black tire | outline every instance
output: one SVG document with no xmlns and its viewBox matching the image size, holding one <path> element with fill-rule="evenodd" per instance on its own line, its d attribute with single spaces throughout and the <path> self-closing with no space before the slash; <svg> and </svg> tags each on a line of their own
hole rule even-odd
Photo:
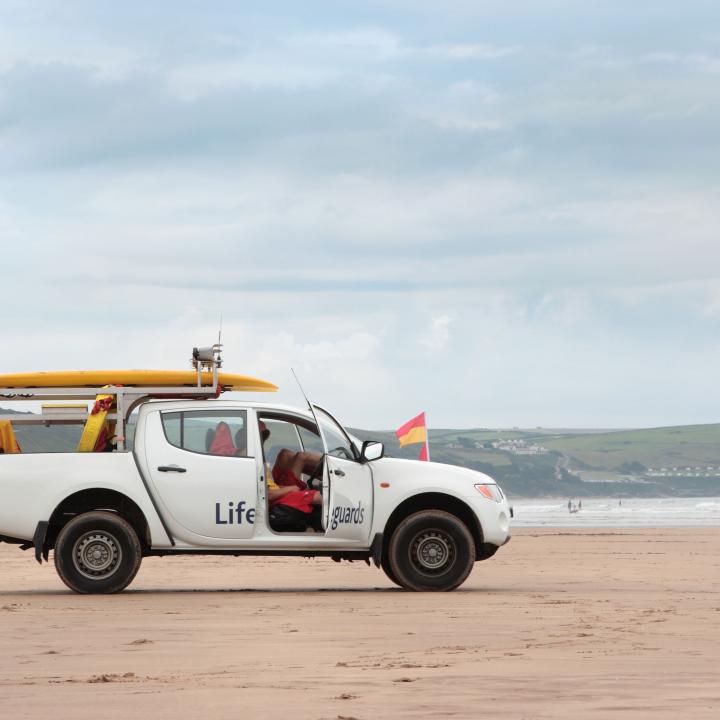
<svg viewBox="0 0 720 720">
<path fill-rule="evenodd" d="M 381 567 L 383 571 L 391 582 L 397 586 L 402 587 L 402 585 L 395 575 L 391 567 L 389 559 L 386 551 L 384 551 L 381 558 Z"/>
<path fill-rule="evenodd" d="M 425 510 L 406 517 L 393 532 L 388 548 L 388 556 L 391 570 L 401 587 L 414 591 L 449 591 L 458 587 L 466 580 L 472 569 L 475 559 L 475 544 L 472 535 L 464 523 L 454 515 L 440 510 Z"/>
<path fill-rule="evenodd" d="M 136 532 L 131 525 L 120 516 L 110 512 L 93 511 L 76 516 L 63 527 L 55 543 L 54 560 L 56 569 L 63 582 L 73 591 L 84 594 L 97 593 L 111 594 L 119 592 L 128 586 L 138 572 L 142 558 L 142 552 Z"/>
</svg>

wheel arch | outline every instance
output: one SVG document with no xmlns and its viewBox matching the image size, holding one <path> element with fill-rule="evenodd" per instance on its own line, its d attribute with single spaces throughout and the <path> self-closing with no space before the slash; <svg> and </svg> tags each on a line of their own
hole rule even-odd
<svg viewBox="0 0 720 720">
<path fill-rule="evenodd" d="M 427 510 L 442 510 L 455 516 L 464 523 L 472 535 L 476 546 L 476 554 L 480 554 L 484 544 L 483 531 L 479 520 L 468 504 L 455 496 L 440 492 L 426 492 L 414 495 L 402 501 L 393 511 L 387 521 L 383 530 L 383 553 L 387 552 L 388 545 L 393 533 L 402 520 L 416 512 Z"/>
<path fill-rule="evenodd" d="M 54 547 L 58 536 L 63 527 L 74 517 L 80 514 L 91 511 L 106 511 L 115 513 L 124 519 L 134 528 L 144 552 L 151 547 L 150 528 L 144 513 L 137 503 L 126 495 L 118 491 L 106 488 L 88 488 L 76 492 L 66 497 L 56 506 L 50 517 L 43 548 L 43 553 L 47 560 L 47 552 Z"/>
</svg>

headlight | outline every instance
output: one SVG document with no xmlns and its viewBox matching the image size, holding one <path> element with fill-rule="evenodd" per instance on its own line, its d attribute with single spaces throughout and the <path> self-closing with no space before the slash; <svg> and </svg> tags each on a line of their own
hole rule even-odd
<svg viewBox="0 0 720 720">
<path fill-rule="evenodd" d="M 492 500 L 499 503 L 504 499 L 503 493 L 497 484 L 491 483 L 493 484 L 474 484 L 475 489 L 488 499 Z"/>
</svg>

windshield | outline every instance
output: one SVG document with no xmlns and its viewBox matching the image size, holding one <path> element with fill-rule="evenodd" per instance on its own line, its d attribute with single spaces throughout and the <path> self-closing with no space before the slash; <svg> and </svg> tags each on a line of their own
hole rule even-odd
<svg viewBox="0 0 720 720">
<path fill-rule="evenodd" d="M 344 430 L 327 412 L 316 406 L 315 407 L 316 415 L 320 426 L 323 437 L 327 446 L 328 455 L 349 459 L 357 459 L 357 450 Z"/>
</svg>

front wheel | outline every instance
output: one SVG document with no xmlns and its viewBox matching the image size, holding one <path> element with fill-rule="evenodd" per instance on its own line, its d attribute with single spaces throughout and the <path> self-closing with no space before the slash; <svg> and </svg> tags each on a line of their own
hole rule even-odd
<svg viewBox="0 0 720 720">
<path fill-rule="evenodd" d="M 402 587 L 402 585 L 393 571 L 391 567 L 389 559 L 386 552 L 383 552 L 381 560 L 381 567 L 383 571 L 391 582 L 400 587 Z"/>
<path fill-rule="evenodd" d="M 68 587 L 77 593 L 115 593 L 124 589 L 133 580 L 139 569 L 142 558 L 142 553 L 137 534 L 130 524 L 121 517 L 111 512 L 93 511 L 76 516 L 63 527 L 55 544 L 54 561 L 59 576 Z"/>
<path fill-rule="evenodd" d="M 392 573 L 403 588 L 415 591 L 450 591 L 461 585 L 471 572 L 475 559 L 475 544 L 472 535 L 464 523 L 452 514 L 437 510 L 426 510 L 410 515 L 399 524 L 393 533 L 388 546 L 388 557 Z"/>
</svg>

